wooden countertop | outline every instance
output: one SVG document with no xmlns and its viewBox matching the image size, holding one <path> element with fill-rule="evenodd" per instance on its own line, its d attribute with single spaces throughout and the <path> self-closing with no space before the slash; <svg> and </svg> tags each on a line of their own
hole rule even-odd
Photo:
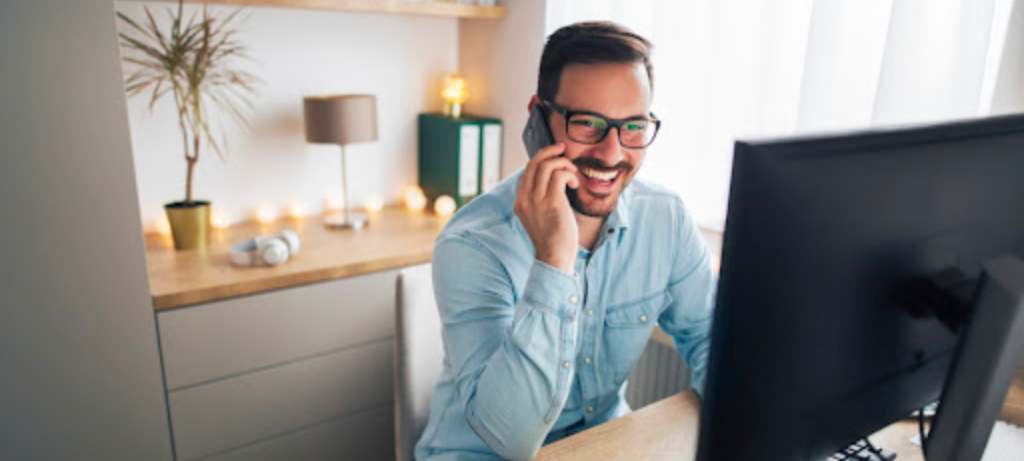
<svg viewBox="0 0 1024 461">
<path fill-rule="evenodd" d="M 533 461 L 568 461 L 572 460 L 601 461 L 619 460 L 640 461 L 670 460 L 675 461 L 695 459 L 696 454 L 699 414 L 699 400 L 693 392 L 684 392 L 655 403 L 622 417 L 544 447 Z M 916 423 L 901 420 L 868 438 L 877 446 L 896 452 L 898 461 L 923 461 L 920 448 L 908 442 L 918 431 Z"/>
<path fill-rule="evenodd" d="M 675 461 L 694 460 L 696 455 L 699 414 L 699 400 L 693 392 L 684 392 L 642 408 L 630 414 L 543 447 L 534 461 L 607 461 L 616 460 L 645 461 L 670 460 Z M 903 419 L 868 437 L 874 445 L 897 453 L 897 461 L 924 461 L 919 447 L 908 441 L 919 432 L 916 422 Z"/>
<path fill-rule="evenodd" d="M 396 207 L 390 207 L 370 216 L 370 225 L 358 231 L 326 229 L 319 216 L 298 220 L 281 220 L 269 225 L 247 223 L 220 230 L 212 230 L 210 247 L 202 250 L 175 251 L 170 237 L 157 234 L 147 234 L 145 239 L 148 271 L 155 310 L 161 310 L 374 272 L 431 261 L 434 241 L 447 221 L 429 213 L 412 213 Z M 284 229 L 294 229 L 302 240 L 302 248 L 296 257 L 277 267 L 236 267 L 229 262 L 228 249 L 233 243 L 259 235 L 274 234 Z"/>
</svg>

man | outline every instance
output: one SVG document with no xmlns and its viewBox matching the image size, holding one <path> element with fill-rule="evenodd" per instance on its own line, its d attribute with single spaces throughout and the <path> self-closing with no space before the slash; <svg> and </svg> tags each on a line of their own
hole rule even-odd
<svg viewBox="0 0 1024 461">
<path fill-rule="evenodd" d="M 435 293 L 442 320 L 446 358 L 427 426 L 416 448 L 417 460 L 524 460 L 532 458 L 541 446 L 630 412 L 624 400 L 624 384 L 657 323 L 674 338 L 679 352 L 694 371 L 694 386 L 702 393 L 715 281 L 702 240 L 677 195 L 633 179 L 660 125 L 650 112 L 652 89 L 650 43 L 626 29 L 610 23 L 584 23 L 564 27 L 550 36 L 542 56 L 537 94 L 529 102 L 544 109 L 555 143 L 540 150 L 527 166 L 461 210 L 437 239 L 433 262 Z"/>
</svg>

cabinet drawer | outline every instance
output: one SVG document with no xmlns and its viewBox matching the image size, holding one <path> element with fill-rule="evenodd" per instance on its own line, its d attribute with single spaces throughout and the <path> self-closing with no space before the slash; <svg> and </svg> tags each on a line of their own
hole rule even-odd
<svg viewBox="0 0 1024 461">
<path fill-rule="evenodd" d="M 372 461 L 391 461 L 395 459 L 394 412 L 390 404 L 361 413 L 333 420 L 282 436 L 269 439 L 217 456 L 205 459 L 204 461 L 331 461 L 349 460 Z"/>
<path fill-rule="evenodd" d="M 209 380 L 274 365 L 324 352 L 394 337 L 395 270 L 293 288 L 163 312 L 157 315 L 168 390 L 172 391 Z"/>
<path fill-rule="evenodd" d="M 168 397 L 178 460 L 188 461 L 236 449 L 244 445 L 387 404 L 393 401 L 393 341 L 386 340 L 373 344 L 355 348 L 169 393 Z"/>
</svg>

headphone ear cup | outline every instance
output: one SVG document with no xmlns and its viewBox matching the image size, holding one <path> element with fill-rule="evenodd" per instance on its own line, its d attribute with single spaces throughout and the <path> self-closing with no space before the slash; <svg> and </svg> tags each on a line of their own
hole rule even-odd
<svg viewBox="0 0 1024 461">
<path fill-rule="evenodd" d="M 272 266 L 284 263 L 289 259 L 289 250 L 287 244 L 277 237 L 261 239 L 257 242 L 259 256 L 265 264 Z"/>
<path fill-rule="evenodd" d="M 278 237 L 287 244 L 289 252 L 289 257 L 294 257 L 299 251 L 301 247 L 301 241 L 297 233 L 290 229 L 286 229 L 281 232 Z"/>
</svg>

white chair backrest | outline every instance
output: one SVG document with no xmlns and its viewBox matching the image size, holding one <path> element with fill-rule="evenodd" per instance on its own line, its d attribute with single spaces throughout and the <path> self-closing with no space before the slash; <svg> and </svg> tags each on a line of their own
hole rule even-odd
<svg viewBox="0 0 1024 461">
<path fill-rule="evenodd" d="M 414 461 L 413 450 L 427 422 L 434 390 L 443 369 L 444 350 L 441 329 L 441 323 L 434 296 L 430 263 L 405 269 L 400 272 L 397 279 L 395 366 L 395 405 L 396 453 L 398 461 Z"/>
</svg>

